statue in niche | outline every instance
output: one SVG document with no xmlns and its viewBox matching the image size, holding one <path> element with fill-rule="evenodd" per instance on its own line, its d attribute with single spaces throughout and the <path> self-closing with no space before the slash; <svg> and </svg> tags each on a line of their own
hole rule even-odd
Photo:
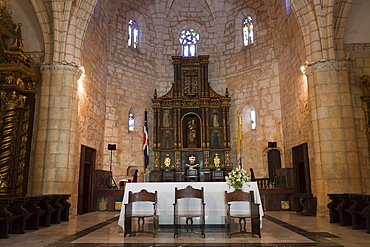
<svg viewBox="0 0 370 247">
<path fill-rule="evenodd" d="M 197 137 L 197 126 L 193 118 L 192 120 L 188 121 L 188 143 L 190 146 L 194 144 L 195 145 L 196 145 Z"/>
<path fill-rule="evenodd" d="M 169 130 L 166 130 L 164 133 L 163 138 L 164 136 L 163 147 L 164 148 L 172 148 L 171 141 L 171 135 Z"/>
<path fill-rule="evenodd" d="M 212 134 L 212 147 L 215 148 L 220 148 L 221 144 L 220 146 L 220 134 L 216 129 Z"/>
<path fill-rule="evenodd" d="M 212 127 L 219 127 L 220 125 L 219 120 L 219 116 L 217 111 L 214 111 L 212 115 Z"/>
<path fill-rule="evenodd" d="M 170 119 L 170 115 L 168 111 L 164 111 L 163 118 L 163 127 L 169 127 L 171 126 L 170 122 L 171 124 Z"/>
</svg>

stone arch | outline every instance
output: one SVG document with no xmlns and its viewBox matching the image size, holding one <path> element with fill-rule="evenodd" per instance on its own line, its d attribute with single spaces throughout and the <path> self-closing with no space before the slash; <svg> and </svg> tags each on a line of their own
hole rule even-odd
<svg viewBox="0 0 370 247">
<path fill-rule="evenodd" d="M 78 6 L 73 6 L 73 2 L 56 3 L 49 5 L 45 5 L 44 3 L 37 0 L 30 0 L 33 6 L 40 24 L 43 35 L 45 50 L 44 63 L 60 62 L 62 59 L 71 62 L 80 63 L 81 49 L 82 43 L 91 14 L 97 1 L 98 0 L 88 1 L 77 1 Z M 58 45 L 55 45 L 53 38 L 56 34 L 54 29 L 58 29 L 58 35 L 63 36 L 63 32 L 66 35 Z M 63 12 L 59 10 L 63 8 Z"/>
<path fill-rule="evenodd" d="M 316 20 L 315 12 L 313 8 L 311 3 L 307 0 L 297 1 L 291 2 L 291 6 L 292 10 L 296 17 L 298 22 L 298 26 L 299 26 L 302 33 L 303 39 L 305 45 L 306 57 L 307 61 L 318 60 L 322 58 L 320 36 L 319 30 Z M 316 46 L 320 46 L 320 48 L 315 48 Z"/>
<path fill-rule="evenodd" d="M 334 23 L 335 45 L 337 49 L 337 58 L 338 60 L 346 58 L 346 55 L 344 49 L 344 37 L 345 27 L 348 17 L 352 1 L 348 1 L 344 2 L 342 1 L 335 4 L 337 4 L 337 5 L 334 16 L 337 17 Z"/>
</svg>

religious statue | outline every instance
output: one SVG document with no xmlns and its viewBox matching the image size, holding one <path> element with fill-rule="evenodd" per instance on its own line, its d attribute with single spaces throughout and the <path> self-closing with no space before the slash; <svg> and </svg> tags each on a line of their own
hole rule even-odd
<svg viewBox="0 0 370 247">
<path fill-rule="evenodd" d="M 164 133 L 164 139 L 163 148 L 171 148 L 172 144 L 171 146 L 171 135 L 169 130 L 166 130 Z"/>
<path fill-rule="evenodd" d="M 164 111 L 163 118 L 163 127 L 168 127 L 172 126 L 170 124 L 170 115 L 168 111 Z"/>
<path fill-rule="evenodd" d="M 214 127 L 218 127 L 220 126 L 219 121 L 219 116 L 217 112 L 215 111 L 214 110 L 212 117 L 212 126 Z"/>
<path fill-rule="evenodd" d="M 220 148 L 221 144 L 220 146 L 220 135 L 218 131 L 216 129 L 212 134 L 212 147 L 215 148 Z"/>
<path fill-rule="evenodd" d="M 194 144 L 196 143 L 197 133 L 197 127 L 195 122 L 194 119 L 189 121 L 188 122 L 188 142 L 190 143 L 194 143 Z"/>
</svg>

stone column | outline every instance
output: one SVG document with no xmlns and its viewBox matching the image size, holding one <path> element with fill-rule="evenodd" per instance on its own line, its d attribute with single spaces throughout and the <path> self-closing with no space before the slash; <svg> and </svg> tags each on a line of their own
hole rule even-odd
<svg viewBox="0 0 370 247">
<path fill-rule="evenodd" d="M 353 115 L 353 109 L 348 71 L 349 65 L 346 61 L 323 61 L 308 65 L 308 71 L 309 96 L 311 104 L 312 115 L 313 141 L 314 146 L 309 147 L 310 156 L 314 158 L 310 160 L 311 180 L 312 192 L 318 199 L 317 216 L 323 216 L 327 215 L 327 193 L 361 193 L 361 186 L 359 156 L 357 149 L 358 146 Z"/>
<path fill-rule="evenodd" d="M 77 114 L 77 82 L 81 75 L 81 71 L 78 67 L 67 64 L 42 65 L 41 70 L 42 78 L 41 89 L 39 93 L 38 112 L 36 125 L 37 130 L 34 145 L 34 157 L 30 175 L 32 184 L 30 194 L 72 193 L 79 170 L 79 165 L 76 161 L 75 154 L 76 146 Z"/>
</svg>

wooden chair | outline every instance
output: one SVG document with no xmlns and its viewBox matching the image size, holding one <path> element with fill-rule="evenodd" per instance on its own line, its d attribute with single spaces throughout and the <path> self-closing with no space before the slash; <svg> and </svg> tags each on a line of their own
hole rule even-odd
<svg viewBox="0 0 370 247">
<path fill-rule="evenodd" d="M 200 174 L 199 167 L 186 167 L 185 170 L 185 181 L 188 182 L 199 182 L 200 180 Z"/>
<path fill-rule="evenodd" d="M 212 170 L 211 174 L 211 178 L 213 182 L 223 182 L 225 181 L 225 177 L 224 172 L 222 169 L 216 169 Z"/>
<path fill-rule="evenodd" d="M 252 191 L 248 192 L 244 192 L 238 189 L 233 192 L 229 192 L 225 191 L 225 201 L 227 209 L 226 222 L 229 239 L 231 235 L 238 234 L 242 234 L 249 233 L 258 235 L 261 239 L 260 224 L 260 219 L 259 204 L 256 204 L 254 200 L 254 192 Z M 232 232 L 231 227 L 232 222 L 235 218 L 239 220 L 239 232 Z M 251 232 L 246 232 L 246 219 L 251 219 Z M 236 207 L 238 202 L 250 202 L 245 204 L 248 208 L 241 209 Z"/>
<path fill-rule="evenodd" d="M 157 228 L 157 219 L 156 215 L 157 199 L 157 190 L 153 193 L 143 189 L 140 192 L 134 193 L 131 191 L 129 191 L 129 195 L 128 202 L 125 206 L 124 232 L 124 238 L 128 234 L 132 235 L 134 233 L 152 233 L 154 238 L 156 236 Z M 133 212 L 134 203 L 139 203 L 148 202 L 153 204 L 153 208 L 150 207 L 150 211 L 147 207 L 146 210 L 141 211 Z M 152 218 L 153 222 L 153 232 L 145 231 L 144 228 L 145 218 L 149 218 L 148 217 Z M 132 219 L 137 217 L 138 221 L 138 231 L 132 231 Z"/>
<path fill-rule="evenodd" d="M 200 220 L 200 224 L 201 232 L 194 232 L 201 234 L 204 239 L 205 237 L 205 213 L 204 192 L 204 188 L 198 189 L 193 188 L 190 184 L 184 189 L 180 189 L 178 190 L 175 186 L 175 192 L 174 215 L 174 238 L 178 237 L 179 231 L 179 222 L 181 218 L 186 218 L 186 232 L 189 232 L 189 226 L 191 231 L 193 233 L 193 218 L 198 217 Z M 195 208 L 191 202 L 195 202 L 196 200 L 199 206 Z M 184 201 L 188 199 L 187 203 Z M 180 199 L 185 199 L 181 201 Z M 188 225 L 190 221 L 190 226 Z M 191 205 L 191 207 L 188 206 Z"/>
<path fill-rule="evenodd" d="M 164 182 L 174 182 L 176 181 L 175 172 L 173 169 L 164 169 L 166 170 L 162 170 L 161 175 L 161 181 Z"/>
</svg>

